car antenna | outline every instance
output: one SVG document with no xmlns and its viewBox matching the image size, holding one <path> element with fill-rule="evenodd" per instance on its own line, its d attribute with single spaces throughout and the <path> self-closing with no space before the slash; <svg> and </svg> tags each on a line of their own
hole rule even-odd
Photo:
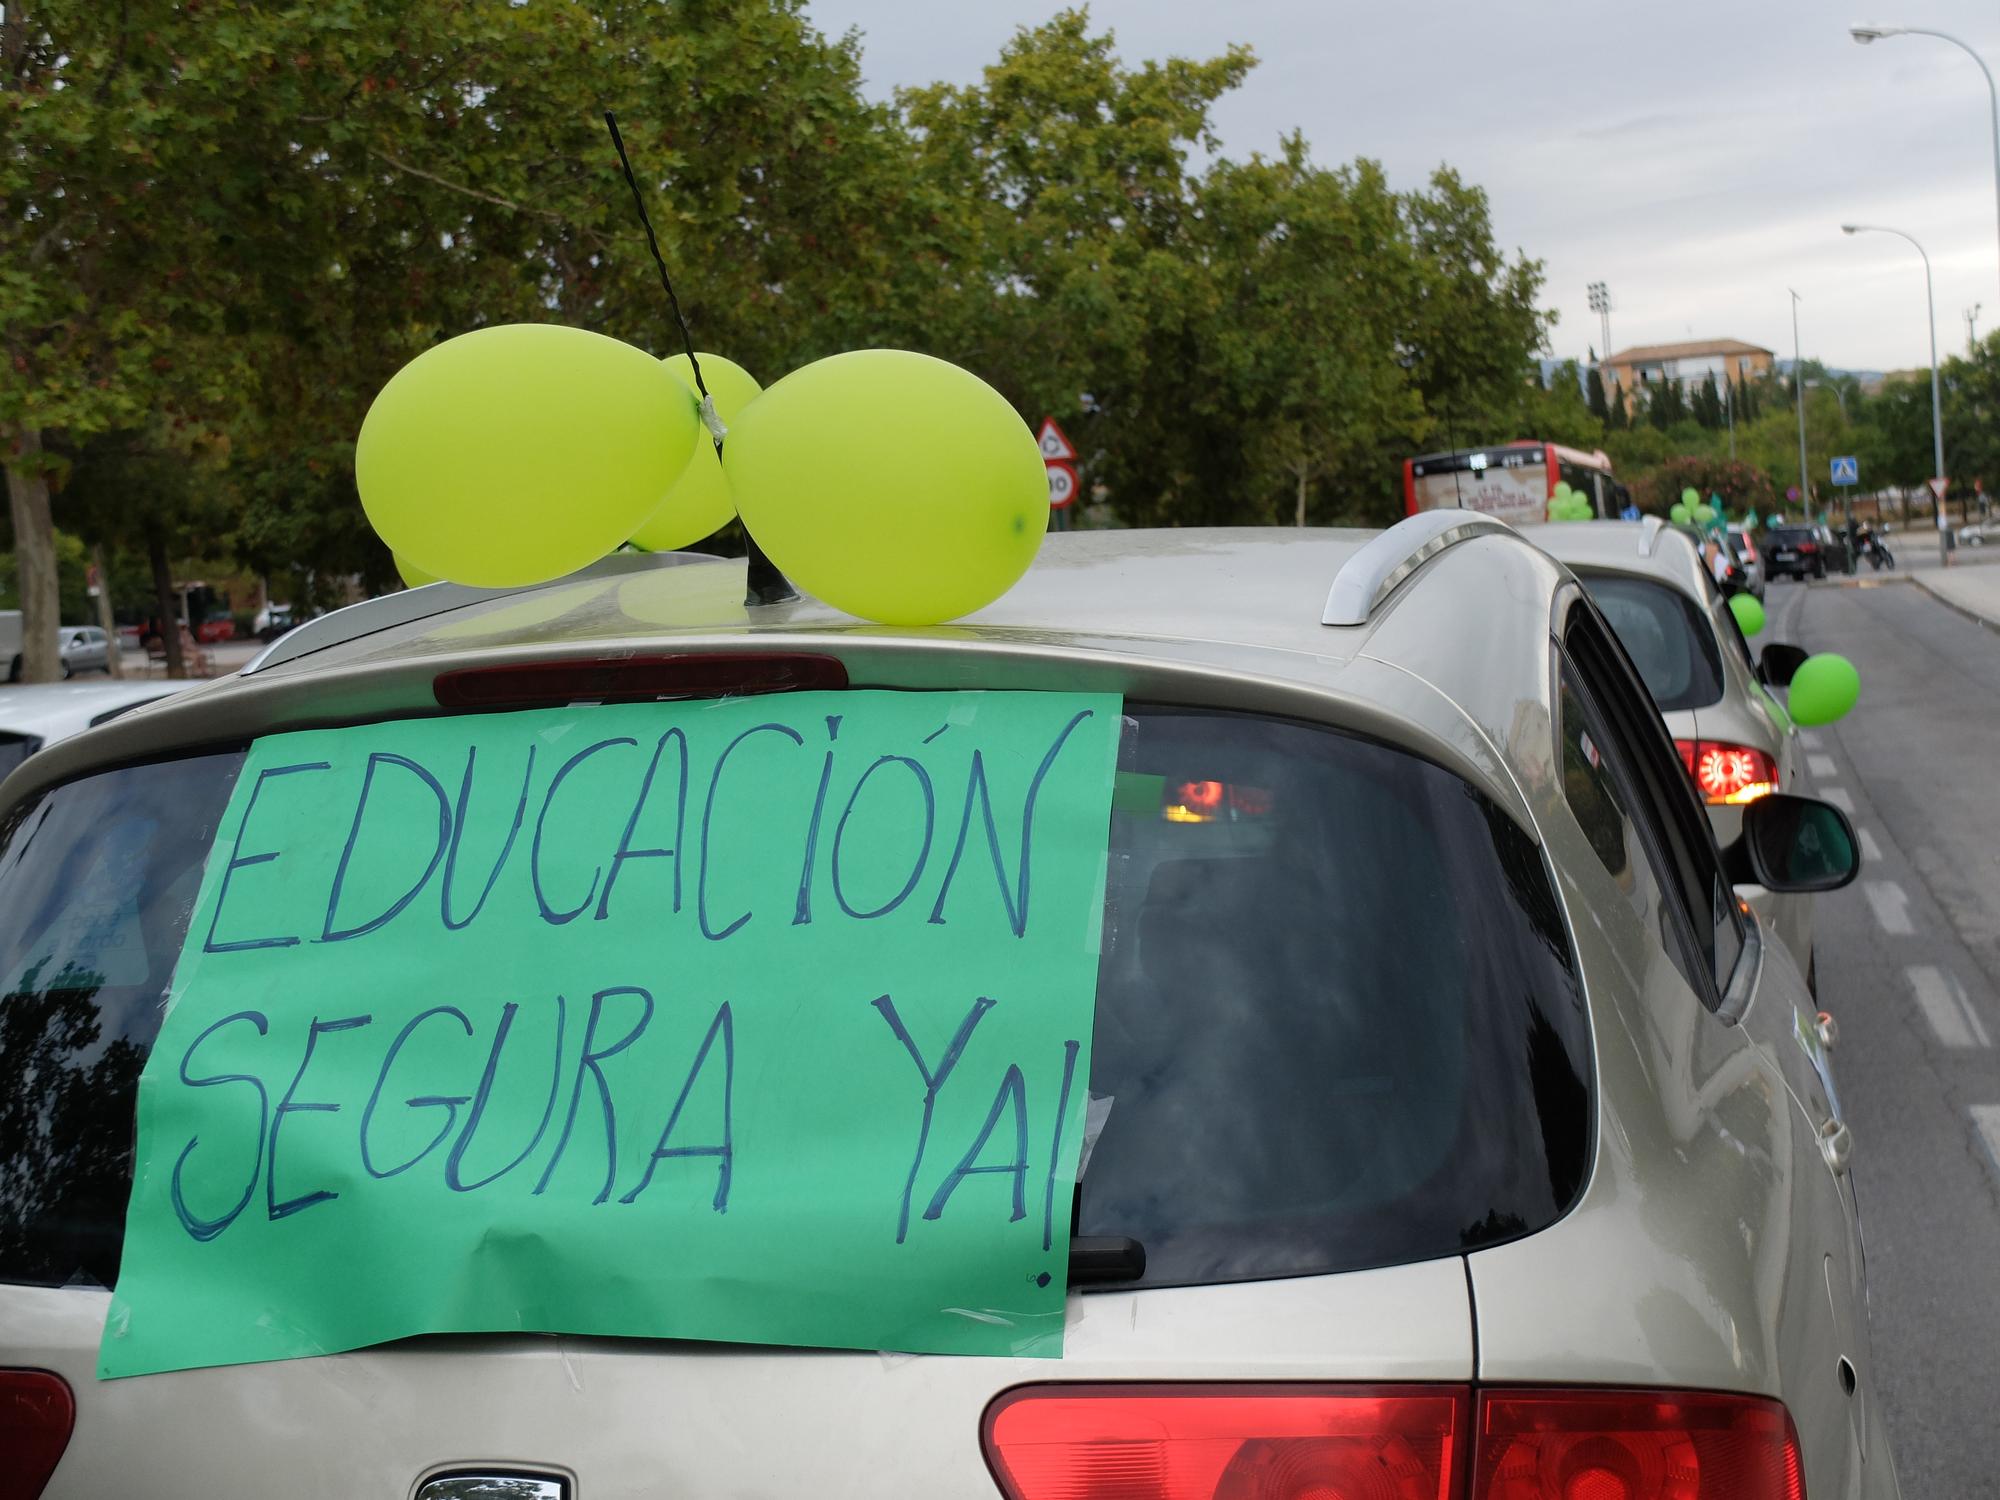
<svg viewBox="0 0 2000 1500">
<path fill-rule="evenodd" d="M 704 381 L 690 333 L 671 284 L 670 277 L 613 112 L 607 108 L 604 118 L 669 304 L 670 311 L 685 346 L 700 399 L 700 415 L 720 460 L 727 431 Z M 799 597 L 796 589 L 764 552 L 745 523 L 744 530 L 746 545 L 746 605 L 762 605 L 786 602 Z"/>
</svg>

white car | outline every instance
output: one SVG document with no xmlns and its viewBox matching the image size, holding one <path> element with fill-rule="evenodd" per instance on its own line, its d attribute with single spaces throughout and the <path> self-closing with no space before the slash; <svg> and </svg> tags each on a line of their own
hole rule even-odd
<svg viewBox="0 0 2000 1500">
<path fill-rule="evenodd" d="M 45 747 L 192 686 L 185 681 L 143 680 L 96 683 L 62 683 L 0 686 L 0 776 Z"/>
<path fill-rule="evenodd" d="M 1760 798 L 1721 851 L 1644 686 L 1576 577 L 1497 520 L 1440 510 L 1374 533 L 1279 530 L 1060 532 L 1006 597 L 947 629 L 870 626 L 812 600 L 747 605 L 741 560 L 621 555 L 539 590 L 409 590 L 302 624 L 237 676 L 28 760 L 0 796 L 0 1098 L 35 1101 L 30 1127 L 0 1135 L 0 1365 L 15 1493 L 67 1500 L 860 1496 L 1250 1500 L 1894 1500 L 1898 1493 L 1872 1367 L 1846 1128 L 1800 972 L 1730 881 L 1822 889 L 1853 879 L 1859 855 L 1844 816 L 1807 798 Z M 1061 986 L 1081 1002 L 1080 1034 L 1018 1022 Z M 559 959 L 571 1003 L 538 988 Z"/>
<path fill-rule="evenodd" d="M 1705 804 L 1718 844 L 1726 847 L 1740 835 L 1744 806 L 1771 792 L 1802 791 L 1804 760 L 1796 727 L 1769 689 L 1786 685 L 1806 655 L 1797 647 L 1770 642 L 1754 658 L 1731 609 L 1712 580 L 1689 533 L 1652 518 L 1641 522 L 1559 523 L 1524 529 L 1524 534 L 1575 571 L 1607 617 L 1647 685 Z M 1770 920 L 1816 988 L 1812 956 L 1813 901 L 1810 895 L 1778 895 L 1747 885 L 1742 893 Z"/>
<path fill-rule="evenodd" d="M 108 671 L 109 642 L 104 631 L 98 626 L 60 626 L 57 641 L 62 674 L 66 678 L 83 671 Z M 0 611 L 0 660 L 6 663 L 6 681 L 19 681 L 22 667 L 22 635 L 20 610 Z"/>
</svg>

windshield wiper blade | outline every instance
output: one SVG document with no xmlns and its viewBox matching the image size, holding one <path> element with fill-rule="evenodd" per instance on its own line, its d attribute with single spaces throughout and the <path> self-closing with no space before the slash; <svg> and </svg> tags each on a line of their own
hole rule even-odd
<svg viewBox="0 0 2000 1500">
<path fill-rule="evenodd" d="M 1137 1239 L 1121 1236 L 1076 1236 L 1070 1240 L 1068 1267 L 1068 1284 L 1112 1284 L 1144 1279 L 1147 1261 L 1145 1249 Z"/>
</svg>

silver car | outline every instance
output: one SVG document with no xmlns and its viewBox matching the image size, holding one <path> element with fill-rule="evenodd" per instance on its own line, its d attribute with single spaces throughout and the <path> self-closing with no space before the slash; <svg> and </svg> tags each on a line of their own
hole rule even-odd
<svg viewBox="0 0 2000 1500">
<path fill-rule="evenodd" d="M 1767 644 L 1755 658 L 1689 534 L 1653 518 L 1635 523 L 1554 524 L 1522 529 L 1526 535 L 1576 572 L 1610 621 L 1660 709 L 1684 764 L 1705 802 L 1717 842 L 1726 848 L 1740 836 L 1745 806 L 1768 793 L 1803 791 L 1804 756 L 1796 727 L 1768 688 L 1787 684 L 1805 654 L 1793 645 Z M 1812 959 L 1813 899 L 1807 895 L 1779 895 L 1748 885 L 1743 892 L 1769 920 L 1813 983 Z"/>
<path fill-rule="evenodd" d="M 84 672 L 109 672 L 109 646 L 107 634 L 97 626 L 64 626 L 60 636 L 60 656 L 63 676 L 67 677 Z"/>
<path fill-rule="evenodd" d="M 0 1377 L 16 1490 L 51 1500 L 524 1496 L 1101 1496 L 1886 1500 L 1898 1493 L 1873 1379 L 1848 1141 L 1802 976 L 1731 882 L 1830 888 L 1854 875 L 1853 832 L 1833 808 L 1774 795 L 1745 810 L 1742 839 L 1720 852 L 1643 686 L 1577 578 L 1499 521 L 1431 511 L 1380 534 L 1275 530 L 1058 533 L 1007 597 L 948 629 L 868 627 L 813 601 L 745 606 L 743 563 L 672 555 L 608 559 L 574 578 L 508 596 L 438 584 L 306 623 L 236 678 L 61 744 L 20 767 L 0 804 L 0 1099 L 43 1101 L 0 1144 Z M 283 950 L 296 982 L 240 996 L 239 1044 L 289 1049 L 267 1083 L 182 1054 L 145 1067 L 184 942 L 207 957 L 287 941 L 214 893 L 291 890 L 282 846 L 320 758 L 257 772 L 259 834 L 220 821 L 246 758 L 292 730 L 375 738 L 530 726 L 546 757 L 520 781 L 519 836 L 454 850 L 444 911 L 514 910 L 493 941 L 595 944 L 582 867 L 536 870 L 556 765 L 641 763 L 608 723 L 746 712 L 807 726 L 827 812 L 817 856 L 766 847 L 718 893 L 676 851 L 706 851 L 720 765 L 694 780 L 685 830 L 579 793 L 558 816 L 625 827 L 618 901 L 653 922 L 667 975 L 702 898 L 702 933 L 740 933 L 736 990 L 753 990 L 808 915 L 838 915 L 813 859 L 839 860 L 838 810 L 880 766 L 885 797 L 921 810 L 918 745 L 976 744 L 963 695 L 1117 694 L 1107 826 L 1067 826 L 1101 850 L 1102 907 L 1078 933 L 1097 978 L 1074 1182 L 966 1154 L 949 1207 L 998 1235 L 1069 1230 L 1059 1356 L 910 1354 L 891 1328 L 835 1350 L 730 1334 L 781 1307 L 838 1320 L 870 1296 L 930 1307 L 900 1239 L 920 1165 L 852 1180 L 837 1220 L 801 1209 L 763 1230 L 805 1253 L 876 1244 L 867 1287 L 814 1272 L 760 1275 L 768 1244 L 656 1310 L 695 1234 L 717 1235 L 714 1159 L 681 1161 L 689 1198 L 637 1243 L 653 1272 L 598 1285 L 592 1225 L 639 1222 L 542 1162 L 351 1245 L 375 1272 L 329 1262 L 316 1308 L 257 1296 L 319 1225 L 439 1177 L 443 1138 L 334 1181 L 314 1151 L 361 1151 L 387 1115 L 437 1121 L 474 1089 L 406 1081 L 339 1103 L 338 1057 L 411 1008 L 473 1004 L 468 985 L 387 964 L 333 993 L 314 980 L 367 913 Z M 283 1133 L 225 1160 L 205 1130 L 162 1142 L 151 1173 L 188 1174 L 179 1305 L 218 1308 L 185 1337 L 275 1338 L 323 1354 L 100 1380 L 98 1360 L 135 1326 L 106 1316 L 146 1268 L 121 1263 L 136 1099 L 142 1138 L 188 1109 L 214 1124 L 283 1098 Z M 940 797 L 919 900 L 889 911 L 894 875 L 839 899 L 885 952 L 919 929 L 949 948 L 942 889 L 974 868 L 991 910 L 1029 911 L 1027 826 L 994 817 L 1035 771 L 1033 756 L 990 763 L 992 796 Z M 951 1063 L 1011 1098 L 981 1032 L 926 1026 L 895 1088 L 823 1120 L 833 1141 L 887 1110 L 914 1130 Z M 667 1111 L 681 1077 L 619 1071 L 608 1032 L 583 1041 L 570 1117 L 604 1162 L 613 1091 Z M 880 700 L 931 732 L 860 768 L 835 753 L 842 718 Z M 438 829 L 493 784 L 466 759 L 429 817 L 385 820 L 379 837 Z M 246 1228 L 275 1247 L 236 1278 L 200 1269 Z M 583 1330 L 541 1310 L 580 1283 L 597 1285 L 604 1320 Z M 987 1340 L 1012 1337 L 1006 1303 L 946 1307 Z M 380 1315 L 372 1341 L 334 1335 L 320 1318 L 356 1306 Z M 746 1123 L 737 1138 L 739 1179 L 775 1180 Z M 469 1248 L 440 1269 L 423 1248 L 457 1220 Z M 379 919 L 436 923 L 436 886 Z M 991 958 L 968 949 L 929 980 L 950 987 Z M 225 1173 L 256 1174 L 226 1228 Z M 856 1024 L 885 1039 L 880 1003 L 859 999 Z M 741 1069 L 738 1106 L 768 1085 Z"/>
</svg>

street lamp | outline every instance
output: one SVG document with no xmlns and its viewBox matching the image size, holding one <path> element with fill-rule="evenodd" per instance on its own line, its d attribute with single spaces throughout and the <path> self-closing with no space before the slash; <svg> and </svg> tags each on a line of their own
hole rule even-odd
<svg viewBox="0 0 2000 1500">
<path fill-rule="evenodd" d="M 1884 232 L 1903 238 L 1918 250 L 1925 269 L 1931 360 L 1931 383 L 1933 406 L 1934 474 L 1941 478 L 1945 475 L 1941 422 L 1941 402 L 1931 270 L 1927 253 L 1915 238 L 1903 231 L 1886 226 L 1859 224 L 1842 224 L 1843 234 L 1851 236 L 1859 232 Z M 1943 496 L 1934 490 L 1934 503 L 1940 520 L 1943 514 Z M 1940 527 L 1941 562 L 1948 561 L 1942 527 Z"/>
<path fill-rule="evenodd" d="M 1799 444 L 1799 495 L 1808 520 L 1812 514 L 1812 493 L 1808 476 L 1803 393 L 1805 387 L 1799 337 L 1798 310 L 1800 295 L 1794 290 L 1788 289 L 1791 298 L 1794 327 L 1795 351 L 1794 375 Z"/>
<path fill-rule="evenodd" d="M 1971 56 L 1979 66 L 1988 85 L 1993 138 L 1996 202 L 1996 226 L 2000 228 L 2000 87 L 1996 87 L 1992 73 L 1978 53 L 1967 43 L 1955 36 L 1927 28 L 1854 26 L 1849 31 L 1855 42 L 1866 45 L 1880 39 L 1904 35 L 1926 36 L 1950 42 Z"/>
<path fill-rule="evenodd" d="M 1600 362 L 1608 359 L 1611 352 L 1608 317 L 1612 304 L 1606 283 L 1601 281 L 1590 283 L 1587 288 L 1589 309 L 1600 315 L 1603 346 L 1600 356 Z"/>
</svg>

